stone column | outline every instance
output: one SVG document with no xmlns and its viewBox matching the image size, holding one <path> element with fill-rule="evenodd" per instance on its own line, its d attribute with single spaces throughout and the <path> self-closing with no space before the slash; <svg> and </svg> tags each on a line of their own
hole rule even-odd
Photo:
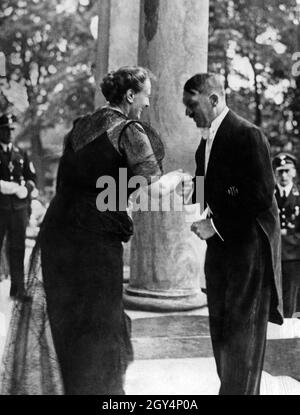
<svg viewBox="0 0 300 415">
<path fill-rule="evenodd" d="M 182 103 L 182 92 L 185 81 L 197 72 L 207 71 L 209 0 L 141 0 L 139 56 L 138 63 L 150 69 L 157 79 L 153 84 L 151 108 L 148 113 L 148 119 L 161 134 L 166 146 L 165 172 L 179 168 L 183 168 L 193 174 L 195 170 L 194 155 L 200 140 L 200 135 L 193 122 L 185 117 L 185 109 Z M 207 300 L 200 289 L 200 280 L 203 275 L 205 244 L 190 231 L 190 224 L 185 221 L 184 212 L 140 212 L 134 214 L 135 234 L 131 243 L 131 265 L 130 281 L 125 293 L 124 300 L 127 307 L 149 310 L 183 310 L 201 307 Z"/>
<path fill-rule="evenodd" d="M 105 104 L 105 99 L 101 91 L 99 86 L 104 75 L 108 72 L 109 60 L 109 43 L 110 21 L 110 16 L 111 0 L 98 0 L 98 33 L 96 50 L 95 75 L 96 90 L 95 99 L 95 107 L 101 106 Z"/>
<path fill-rule="evenodd" d="M 96 83 L 95 108 L 107 104 L 99 86 L 103 77 L 108 71 L 117 69 L 122 66 L 132 66 L 137 65 L 139 30 L 140 4 L 140 0 L 98 0 L 98 34 L 96 56 L 95 83 Z M 124 245 L 124 279 L 128 281 L 128 270 L 130 254 L 130 241 Z"/>
<path fill-rule="evenodd" d="M 96 91 L 95 103 L 97 107 L 105 104 L 105 100 L 100 90 L 99 85 L 103 77 L 108 71 L 117 69 L 122 66 L 133 65 L 137 65 L 140 5 L 139 0 L 98 0 L 98 35 L 96 55 L 96 69 L 95 73 Z"/>
</svg>

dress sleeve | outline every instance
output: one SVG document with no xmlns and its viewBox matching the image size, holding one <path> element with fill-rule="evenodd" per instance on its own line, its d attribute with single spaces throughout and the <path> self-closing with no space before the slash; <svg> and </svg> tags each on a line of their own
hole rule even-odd
<svg viewBox="0 0 300 415">
<path fill-rule="evenodd" d="M 132 123 L 123 132 L 120 139 L 120 150 L 125 153 L 129 167 L 130 167 L 134 175 L 139 175 L 145 177 L 149 183 L 155 181 L 161 177 L 162 173 L 155 155 L 149 138 L 140 124 L 136 123 Z"/>
</svg>

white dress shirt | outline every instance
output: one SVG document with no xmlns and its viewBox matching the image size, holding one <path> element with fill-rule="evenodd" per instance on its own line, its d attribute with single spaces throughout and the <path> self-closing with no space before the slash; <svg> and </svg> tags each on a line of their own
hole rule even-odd
<svg viewBox="0 0 300 415">
<path fill-rule="evenodd" d="M 205 150 L 205 175 L 206 173 L 208 164 L 211 151 L 214 139 L 220 126 L 222 122 L 226 116 L 229 110 L 230 109 L 226 106 L 225 106 L 222 112 L 212 121 L 211 126 L 209 129 L 203 129 L 202 131 L 202 135 L 203 139 L 207 140 Z M 211 221 L 212 226 L 214 230 L 218 235 L 221 239 L 223 242 L 224 240 L 223 238 L 220 234 L 216 228 L 212 219 L 210 219 Z M 208 205 L 208 216 L 212 213 L 213 213 Z"/>
<path fill-rule="evenodd" d="M 284 187 L 279 184 L 277 184 L 280 194 L 280 195 L 282 198 L 285 191 L 285 196 L 288 197 L 293 187 L 293 182 L 290 183 L 290 184 Z"/>
<path fill-rule="evenodd" d="M 210 128 L 205 131 L 203 131 L 203 138 L 207 140 L 205 151 L 205 173 L 206 173 L 210 155 L 214 139 L 221 124 L 227 114 L 229 110 L 230 109 L 226 106 L 225 106 L 222 112 L 212 121 L 211 126 Z"/>
<path fill-rule="evenodd" d="M 12 143 L 5 144 L 5 143 L 0 142 L 0 144 L 5 152 L 7 152 L 7 150 L 11 151 L 12 147 Z"/>
</svg>

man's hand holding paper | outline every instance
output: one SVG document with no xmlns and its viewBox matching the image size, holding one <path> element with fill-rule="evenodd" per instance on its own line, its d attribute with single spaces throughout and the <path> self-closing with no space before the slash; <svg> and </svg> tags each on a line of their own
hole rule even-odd
<svg viewBox="0 0 300 415">
<path fill-rule="evenodd" d="M 216 232 L 212 224 L 212 223 L 211 219 L 207 218 L 208 209 L 207 207 L 201 216 L 201 218 L 199 221 L 195 222 L 191 225 L 191 231 L 195 233 L 200 239 L 205 240 L 209 239 L 210 238 L 216 234 Z"/>
</svg>

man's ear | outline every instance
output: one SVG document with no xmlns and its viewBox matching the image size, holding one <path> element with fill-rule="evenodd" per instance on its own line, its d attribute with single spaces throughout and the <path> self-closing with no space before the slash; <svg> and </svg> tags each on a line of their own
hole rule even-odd
<svg viewBox="0 0 300 415">
<path fill-rule="evenodd" d="M 135 93 L 132 89 L 128 89 L 130 90 L 127 90 L 126 95 L 126 99 L 128 103 L 132 104 L 134 100 L 135 94 Z"/>
<path fill-rule="evenodd" d="M 209 97 L 212 107 L 216 107 L 217 106 L 219 102 L 219 98 L 217 94 L 213 94 Z"/>
</svg>

